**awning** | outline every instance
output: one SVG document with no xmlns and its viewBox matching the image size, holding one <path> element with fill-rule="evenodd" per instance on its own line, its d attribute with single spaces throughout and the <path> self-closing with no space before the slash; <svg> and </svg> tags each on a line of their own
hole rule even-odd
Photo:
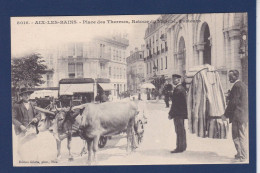
<svg viewBox="0 0 260 173">
<path fill-rule="evenodd" d="M 40 90 L 36 91 L 33 91 L 35 92 L 30 95 L 30 99 L 35 99 L 36 97 L 38 98 L 51 97 L 58 98 L 58 91 L 56 90 Z"/>
<path fill-rule="evenodd" d="M 80 93 L 94 92 L 93 87 L 93 83 L 83 83 L 81 84 L 60 84 L 60 95 L 73 95 L 73 93 L 77 93 L 82 92 Z"/>
<path fill-rule="evenodd" d="M 109 90 L 113 90 L 114 89 L 113 84 L 109 83 L 99 83 L 99 84 L 102 88 L 102 89 L 106 91 Z"/>
</svg>

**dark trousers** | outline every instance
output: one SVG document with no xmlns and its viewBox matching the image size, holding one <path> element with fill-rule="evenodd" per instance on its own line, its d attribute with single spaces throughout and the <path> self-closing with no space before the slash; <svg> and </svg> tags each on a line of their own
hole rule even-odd
<svg viewBox="0 0 260 173">
<path fill-rule="evenodd" d="M 176 149 L 180 151 L 185 151 L 187 146 L 186 141 L 186 133 L 184 125 L 184 119 L 178 118 L 174 118 L 174 123 L 176 135 L 177 136 L 176 143 Z"/>
<path fill-rule="evenodd" d="M 242 159 L 246 159 L 247 157 L 247 133 L 246 135 L 247 127 L 247 123 L 241 123 L 237 121 L 233 121 L 232 124 L 232 136 L 235 147 L 237 151 L 237 156 Z"/>
<path fill-rule="evenodd" d="M 165 95 L 165 99 L 164 100 L 166 104 L 166 107 L 169 107 L 169 96 L 167 95 Z"/>
</svg>

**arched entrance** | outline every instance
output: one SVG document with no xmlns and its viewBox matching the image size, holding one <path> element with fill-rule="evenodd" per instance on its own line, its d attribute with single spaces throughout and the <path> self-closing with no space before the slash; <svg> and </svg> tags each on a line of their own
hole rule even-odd
<svg viewBox="0 0 260 173">
<path fill-rule="evenodd" d="M 211 40 L 209 27 L 207 23 L 206 22 L 202 25 L 200 37 L 201 41 L 204 45 L 203 56 L 203 64 L 210 64 L 211 66 Z"/>
<path fill-rule="evenodd" d="M 179 52 L 178 50 L 178 73 L 183 76 L 185 75 L 186 71 L 185 65 L 186 63 L 186 55 L 185 42 L 183 37 L 180 37 L 178 48 Z"/>
</svg>

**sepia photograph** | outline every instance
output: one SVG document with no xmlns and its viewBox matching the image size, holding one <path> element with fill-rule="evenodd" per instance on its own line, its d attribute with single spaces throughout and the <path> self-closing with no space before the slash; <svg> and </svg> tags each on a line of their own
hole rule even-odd
<svg viewBox="0 0 260 173">
<path fill-rule="evenodd" d="M 248 19 L 248 13 L 201 13 L 197 14 L 118 15 L 90 16 L 46 16 L 10 17 L 11 37 L 11 75 L 13 167 L 53 166 L 162 165 L 228 164 L 250 164 L 248 129 L 249 125 L 248 94 Z"/>
</svg>

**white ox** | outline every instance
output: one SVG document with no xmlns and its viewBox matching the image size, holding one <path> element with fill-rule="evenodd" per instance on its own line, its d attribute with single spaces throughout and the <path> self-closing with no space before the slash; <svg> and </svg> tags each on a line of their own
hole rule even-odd
<svg viewBox="0 0 260 173">
<path fill-rule="evenodd" d="M 86 140 L 88 145 L 88 162 L 91 163 L 92 161 L 92 152 L 94 152 L 94 161 L 97 161 L 96 153 L 98 149 L 98 142 L 101 136 L 109 136 L 125 132 L 127 133 L 127 151 L 130 151 L 130 144 L 132 150 L 136 147 L 136 143 L 134 135 L 135 127 L 134 129 L 135 122 L 135 118 L 138 113 L 138 109 L 136 103 L 128 101 L 130 102 L 116 102 L 118 103 L 108 102 L 100 104 L 96 104 L 90 103 L 82 105 L 76 107 L 74 111 L 70 113 L 65 111 L 62 111 L 57 114 L 52 127 L 52 131 L 59 134 L 60 137 L 66 128 L 66 133 L 70 135 L 69 130 L 71 129 L 71 125 L 67 126 L 65 121 L 71 122 L 79 115 L 81 115 L 81 122 L 79 128 L 79 134 L 82 138 Z"/>
</svg>

